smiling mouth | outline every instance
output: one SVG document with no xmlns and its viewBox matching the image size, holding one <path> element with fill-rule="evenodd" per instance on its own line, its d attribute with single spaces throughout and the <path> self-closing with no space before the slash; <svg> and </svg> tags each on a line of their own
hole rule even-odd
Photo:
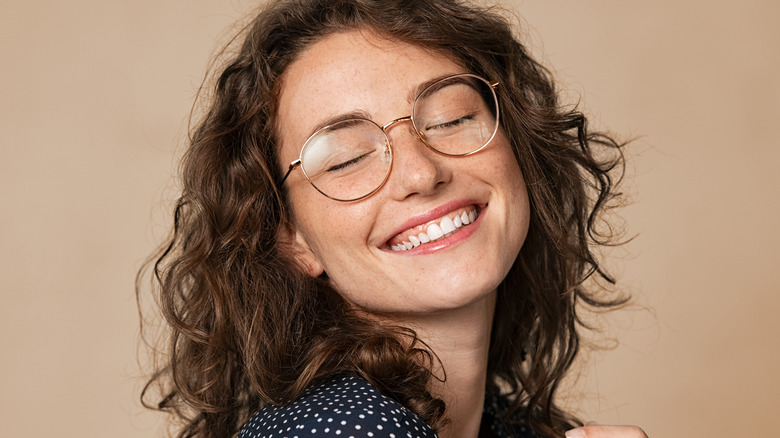
<svg viewBox="0 0 780 438">
<path fill-rule="evenodd" d="M 387 242 L 388 245 L 392 251 L 407 251 L 412 249 L 447 237 L 458 232 L 463 228 L 473 223 L 478 218 L 478 212 L 477 207 L 472 205 L 458 210 L 447 215 L 431 223 L 415 227 L 398 234 Z"/>
</svg>

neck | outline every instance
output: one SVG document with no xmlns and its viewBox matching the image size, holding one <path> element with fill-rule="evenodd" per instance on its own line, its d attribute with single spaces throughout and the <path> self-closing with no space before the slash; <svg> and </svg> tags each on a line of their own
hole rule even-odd
<svg viewBox="0 0 780 438">
<path fill-rule="evenodd" d="M 493 292 L 481 300 L 459 309 L 418 318 L 408 324 L 433 351 L 441 362 L 434 364 L 434 376 L 447 378 L 444 382 L 433 380 L 432 389 L 434 395 L 442 399 L 447 405 L 446 415 L 450 423 L 437 433 L 441 438 L 462 437 L 477 437 L 482 416 L 485 393 L 488 355 L 495 303 L 496 292 Z"/>
</svg>

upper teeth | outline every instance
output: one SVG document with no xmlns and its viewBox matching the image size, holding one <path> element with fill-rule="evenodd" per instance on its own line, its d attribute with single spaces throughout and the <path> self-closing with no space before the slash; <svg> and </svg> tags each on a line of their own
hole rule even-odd
<svg viewBox="0 0 780 438">
<path fill-rule="evenodd" d="M 477 217 L 476 209 L 472 209 L 468 211 L 464 211 L 459 215 L 455 215 L 452 217 L 445 217 L 437 223 L 430 224 L 425 231 L 415 235 L 409 235 L 399 244 L 390 246 L 393 251 L 406 251 L 426 243 L 437 240 L 450 235 L 462 227 L 475 221 Z"/>
</svg>

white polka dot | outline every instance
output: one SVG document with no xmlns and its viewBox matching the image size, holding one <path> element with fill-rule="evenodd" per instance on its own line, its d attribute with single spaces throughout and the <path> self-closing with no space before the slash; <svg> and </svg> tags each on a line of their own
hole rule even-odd
<svg viewBox="0 0 780 438">
<path fill-rule="evenodd" d="M 339 424 L 356 432 L 354 438 L 372 438 L 376 436 L 374 430 L 382 431 L 383 436 L 397 437 L 411 434 L 416 438 L 431 438 L 437 435 L 412 412 L 382 394 L 363 379 L 355 377 L 343 377 L 318 386 L 308 388 L 299 399 L 286 406 L 280 407 L 269 405 L 261 409 L 242 429 L 238 438 L 250 438 L 290 436 L 287 432 L 293 429 L 299 431 L 297 436 L 301 438 L 312 438 L 317 433 L 319 437 L 328 436 L 342 436 L 343 428 L 339 429 L 312 427 L 320 423 Z M 372 431 L 363 432 L 367 427 Z M 393 418 L 391 423 L 387 418 Z M 301 434 L 305 430 L 310 432 Z"/>
</svg>

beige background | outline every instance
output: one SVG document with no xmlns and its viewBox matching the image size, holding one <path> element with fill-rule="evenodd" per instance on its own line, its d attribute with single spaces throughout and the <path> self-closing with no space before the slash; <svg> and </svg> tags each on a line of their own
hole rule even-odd
<svg viewBox="0 0 780 438">
<path fill-rule="evenodd" d="M 774 281 L 778 268 L 778 190 L 780 186 L 780 73 L 780 3 L 772 0 L 728 2 L 654 0 L 642 2 L 516 0 L 517 8 L 533 28 L 527 33 L 533 49 L 553 67 L 575 100 L 580 95 L 595 124 L 638 139 L 630 148 L 633 204 L 623 212 L 637 238 L 618 255 L 625 261 L 616 264 L 624 285 L 637 297 L 635 308 L 609 316 L 609 333 L 622 341 L 616 349 L 597 354 L 582 369 L 579 389 L 572 399 L 587 420 L 642 424 L 652 437 L 774 436 L 774 413 L 780 405 L 780 353 L 778 349 L 780 291 Z M 143 412 L 136 399 L 140 384 L 135 357 L 138 333 L 133 284 L 135 270 L 167 230 L 167 213 L 175 196 L 175 160 L 184 136 L 186 115 L 209 58 L 228 25 L 249 7 L 250 1 L 52 0 L 4 0 L 0 20 L 0 285 L 0 437 L 153 437 L 161 434 L 157 415 Z"/>
</svg>

